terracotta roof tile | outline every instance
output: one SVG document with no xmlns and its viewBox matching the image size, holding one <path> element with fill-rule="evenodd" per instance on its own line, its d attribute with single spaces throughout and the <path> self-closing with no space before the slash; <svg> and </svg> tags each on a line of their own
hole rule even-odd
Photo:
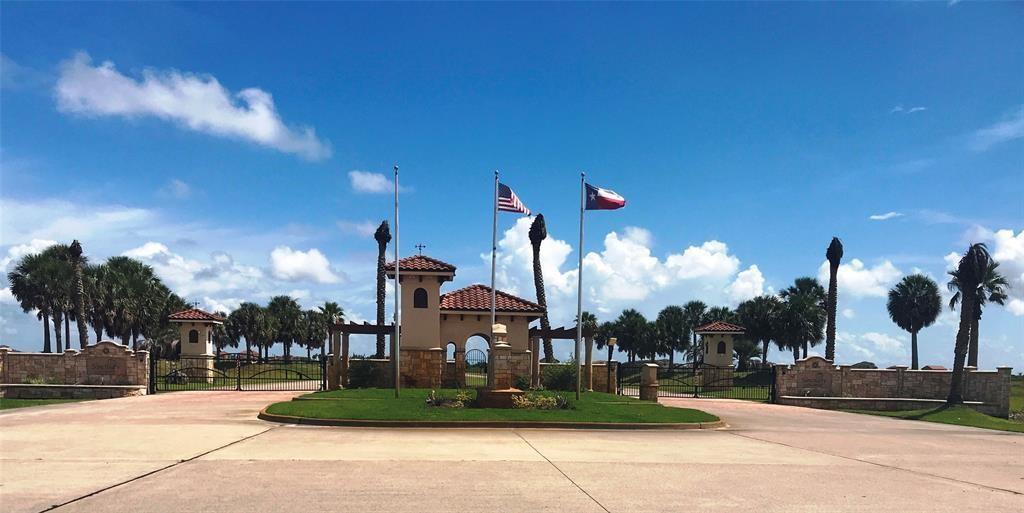
<svg viewBox="0 0 1024 513">
<path fill-rule="evenodd" d="M 440 310 L 489 311 L 491 306 L 491 288 L 481 284 L 476 284 L 441 295 Z M 545 310 L 537 304 L 501 291 L 497 291 L 495 306 L 497 312 L 514 312 L 541 313 Z"/>
<path fill-rule="evenodd" d="M 401 271 L 413 271 L 432 272 L 453 273 L 457 270 L 455 266 L 446 262 L 423 255 L 417 255 L 400 259 L 401 267 Z M 394 261 L 385 264 L 385 271 L 389 274 L 393 274 L 395 269 Z"/>
<path fill-rule="evenodd" d="M 713 321 L 697 327 L 694 331 L 699 333 L 703 332 L 712 333 L 742 333 L 745 331 L 743 327 L 723 321 Z"/>
<path fill-rule="evenodd" d="M 194 308 L 187 310 L 174 313 L 168 316 L 168 319 L 174 321 L 202 321 L 225 322 L 224 318 L 199 309 Z"/>
</svg>

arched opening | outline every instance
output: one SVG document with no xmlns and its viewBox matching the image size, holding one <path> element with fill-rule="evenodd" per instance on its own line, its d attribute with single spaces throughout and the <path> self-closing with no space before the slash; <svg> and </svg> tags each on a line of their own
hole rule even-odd
<svg viewBox="0 0 1024 513">
<path fill-rule="evenodd" d="M 189 331 L 188 337 L 189 339 L 189 343 L 198 343 L 199 341 L 199 332 L 194 329 Z"/>
<path fill-rule="evenodd" d="M 465 347 L 465 382 L 467 387 L 479 387 L 486 386 L 487 380 L 489 349 L 488 337 L 478 334 L 472 336 L 467 339 Z"/>
<path fill-rule="evenodd" d="M 449 362 L 455 362 L 455 352 L 457 348 L 456 344 L 453 342 L 449 342 L 446 346 L 446 360 Z"/>
<path fill-rule="evenodd" d="M 720 354 L 725 354 L 726 352 L 726 344 L 724 341 L 720 341 L 717 345 L 717 353 Z"/>
<path fill-rule="evenodd" d="M 417 288 L 413 294 L 413 304 L 414 308 L 427 308 L 428 304 L 427 291 L 423 288 Z"/>
</svg>

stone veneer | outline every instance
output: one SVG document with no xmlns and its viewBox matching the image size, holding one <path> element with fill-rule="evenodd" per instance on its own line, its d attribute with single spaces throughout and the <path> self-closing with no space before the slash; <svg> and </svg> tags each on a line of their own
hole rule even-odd
<svg viewBox="0 0 1024 513">
<path fill-rule="evenodd" d="M 110 341 L 103 341 L 79 351 L 71 348 L 60 354 L 15 352 L 5 348 L 0 349 L 0 384 L 15 386 L 3 387 L 3 393 L 8 397 L 55 397 L 100 398 L 145 394 L 149 383 L 149 355 L 147 351 L 135 351 Z M 78 391 L 71 391 L 69 387 L 84 386 Z M 29 390 L 43 387 L 48 391 Z"/>
<path fill-rule="evenodd" d="M 400 363 L 401 367 L 400 372 L 403 387 L 416 388 L 426 388 L 437 389 L 441 388 L 445 364 L 445 354 L 443 348 L 433 348 L 431 349 L 403 349 L 399 352 L 401 356 Z"/>
<path fill-rule="evenodd" d="M 776 373 L 776 394 L 784 404 L 790 398 L 822 398 L 911 399 L 944 400 L 949 392 L 952 371 L 908 370 L 906 366 L 900 366 L 890 369 L 855 369 L 848 365 L 835 366 L 829 361 L 819 357 L 812 357 L 798 361 L 795 365 L 779 366 Z M 1012 368 L 1000 367 L 995 371 L 980 371 L 967 367 L 964 379 L 964 401 L 978 403 L 977 409 L 1004 418 L 1009 415 L 1010 376 Z M 897 401 L 890 405 L 877 405 L 879 409 L 895 408 L 901 402 Z M 839 404 L 835 401 L 816 401 L 821 404 Z M 868 406 L 875 405 L 876 401 L 863 403 Z"/>
</svg>

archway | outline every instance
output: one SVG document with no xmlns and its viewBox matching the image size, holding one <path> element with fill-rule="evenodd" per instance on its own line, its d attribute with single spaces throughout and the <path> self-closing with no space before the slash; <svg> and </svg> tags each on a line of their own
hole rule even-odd
<svg viewBox="0 0 1024 513">
<path fill-rule="evenodd" d="M 481 334 L 476 334 L 468 338 L 465 345 L 465 384 L 469 387 L 481 387 L 486 386 L 487 382 L 488 361 L 489 355 L 489 346 L 488 337 Z"/>
</svg>

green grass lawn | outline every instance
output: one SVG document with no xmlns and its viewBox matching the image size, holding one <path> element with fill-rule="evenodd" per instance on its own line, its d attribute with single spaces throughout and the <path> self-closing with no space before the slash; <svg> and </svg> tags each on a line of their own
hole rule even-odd
<svg viewBox="0 0 1024 513">
<path fill-rule="evenodd" d="M 58 404 L 83 401 L 80 399 L 22 399 L 0 398 L 0 410 L 37 406 L 54 404 Z"/>
<path fill-rule="evenodd" d="M 396 400 L 391 389 L 350 389 L 309 394 L 301 397 L 321 400 L 298 400 L 273 404 L 266 410 L 273 414 L 326 419 L 459 421 L 539 421 L 572 422 L 651 423 L 689 423 L 718 421 L 717 417 L 698 410 L 666 407 L 658 404 L 615 395 L 593 392 L 583 394 L 578 402 L 569 394 L 562 394 L 570 399 L 573 409 L 559 410 L 457 408 L 430 407 L 425 402 L 429 389 L 406 389 L 401 392 L 402 396 Z M 457 390 L 439 390 L 438 395 L 453 399 Z M 542 395 L 554 395 L 554 392 L 535 392 Z M 475 390 L 466 390 L 471 396 L 475 398 Z"/>
<path fill-rule="evenodd" d="M 929 409 L 902 411 L 872 411 L 856 410 L 852 412 L 912 420 L 924 421 L 1016 432 L 1024 432 L 1024 423 L 985 415 L 965 406 L 958 406 L 949 408 L 943 407 Z"/>
<path fill-rule="evenodd" d="M 1024 412 L 1024 375 L 1016 376 L 1011 377 L 1011 386 L 1010 409 L 1011 412 Z"/>
</svg>

